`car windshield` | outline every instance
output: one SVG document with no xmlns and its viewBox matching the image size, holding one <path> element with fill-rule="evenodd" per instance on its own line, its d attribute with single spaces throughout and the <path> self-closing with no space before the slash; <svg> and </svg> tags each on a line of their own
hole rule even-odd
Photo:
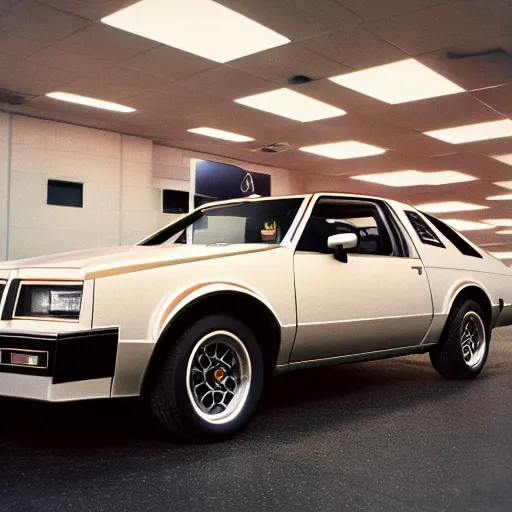
<svg viewBox="0 0 512 512">
<path fill-rule="evenodd" d="M 196 211 L 165 228 L 145 241 L 140 245 L 167 245 L 179 243 L 189 243 L 197 245 L 212 244 L 280 244 L 289 229 L 302 203 L 303 198 L 289 198 L 283 199 L 254 201 L 207 207 L 201 210 Z"/>
</svg>

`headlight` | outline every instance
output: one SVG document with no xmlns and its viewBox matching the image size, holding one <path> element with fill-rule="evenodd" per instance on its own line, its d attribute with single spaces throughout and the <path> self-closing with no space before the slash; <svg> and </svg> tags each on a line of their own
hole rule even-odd
<svg viewBox="0 0 512 512">
<path fill-rule="evenodd" d="M 75 320 L 79 319 L 82 297 L 83 285 L 66 285 L 58 286 L 37 284 L 32 285 L 22 284 L 15 312 L 15 317 L 38 317 L 57 318 Z"/>
</svg>

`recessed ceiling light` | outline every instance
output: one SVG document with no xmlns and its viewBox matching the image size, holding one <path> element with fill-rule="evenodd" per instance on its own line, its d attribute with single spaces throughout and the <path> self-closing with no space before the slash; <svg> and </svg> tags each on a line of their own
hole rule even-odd
<svg viewBox="0 0 512 512">
<path fill-rule="evenodd" d="M 512 235 L 512 229 L 507 229 L 509 230 L 501 230 L 496 232 L 496 234 L 501 235 Z M 500 244 L 495 244 L 498 245 Z"/>
<path fill-rule="evenodd" d="M 253 138 L 238 134 L 217 129 L 205 127 L 196 128 L 190 129 L 189 128 L 188 132 L 225 140 L 236 142 L 244 142 L 253 141 Z"/>
<path fill-rule="evenodd" d="M 424 134 L 437 139 L 453 144 L 457 144 L 512 136 L 512 121 L 508 119 L 467 125 L 457 127 L 424 132 Z"/>
<path fill-rule="evenodd" d="M 503 243 L 497 243 L 493 242 L 491 243 L 485 243 L 477 244 L 481 247 L 485 247 L 500 246 L 507 245 L 509 244 L 505 242 Z M 498 234 L 499 232 L 495 233 Z"/>
<path fill-rule="evenodd" d="M 375 146 L 355 141 L 344 141 L 340 142 L 330 143 L 304 147 L 298 148 L 302 151 L 319 155 L 335 159 L 345 159 L 356 158 L 381 154 L 387 150 Z"/>
<path fill-rule="evenodd" d="M 490 254 L 496 258 L 501 259 L 512 259 L 512 252 L 508 251 L 509 252 L 492 252 L 488 253 Z"/>
<path fill-rule="evenodd" d="M 234 100 L 238 103 L 260 110 L 298 121 L 307 122 L 341 116 L 347 113 L 343 110 L 286 88 L 279 89 Z"/>
<path fill-rule="evenodd" d="M 136 110 L 130 107 L 98 99 L 82 96 L 64 92 L 52 92 L 46 94 L 46 96 L 54 99 L 73 103 L 96 108 L 120 112 L 127 113 L 133 112 Z"/>
<path fill-rule="evenodd" d="M 484 230 L 493 229 L 493 226 L 483 223 L 464 220 L 458 219 L 443 219 L 444 222 L 448 224 L 453 228 L 459 231 L 469 231 Z"/>
<path fill-rule="evenodd" d="M 341 75 L 330 78 L 333 82 L 390 104 L 396 104 L 457 93 L 465 90 L 412 58 L 401 61 L 387 64 Z"/>
<path fill-rule="evenodd" d="M 500 182 L 496 182 L 492 183 L 494 184 L 501 187 L 512 190 L 512 181 L 502 181 Z"/>
<path fill-rule="evenodd" d="M 502 194 L 504 195 L 500 195 L 490 196 L 485 199 L 487 200 L 494 200 L 501 201 L 508 200 L 512 200 L 512 194 Z"/>
<path fill-rule="evenodd" d="M 209 0 L 143 0 L 103 18 L 101 22 L 117 28 L 214 61 L 222 63 L 288 43 L 289 39 L 266 27 L 216 2 Z"/>
<path fill-rule="evenodd" d="M 350 178 L 375 183 L 388 186 L 398 187 L 421 186 L 432 186 L 473 181 L 477 179 L 475 177 L 455 171 L 424 172 L 415 170 L 400 171 L 354 176 Z"/>
<path fill-rule="evenodd" d="M 489 208 L 488 206 L 484 206 L 480 205 L 463 202 L 455 201 L 449 201 L 447 202 L 429 203 L 416 206 L 416 208 L 422 211 L 429 213 L 442 213 L 462 211 L 469 211 L 480 210 Z"/>
<path fill-rule="evenodd" d="M 512 219 L 507 218 L 504 218 L 500 219 L 485 219 L 482 221 L 493 226 L 508 227 L 512 227 Z"/>
<path fill-rule="evenodd" d="M 512 166 L 512 153 L 509 154 L 497 155 L 491 157 L 501 162 Z"/>
</svg>

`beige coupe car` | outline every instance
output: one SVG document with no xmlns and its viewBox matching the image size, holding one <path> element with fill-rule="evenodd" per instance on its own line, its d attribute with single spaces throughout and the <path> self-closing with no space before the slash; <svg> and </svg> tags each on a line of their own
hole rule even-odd
<svg viewBox="0 0 512 512">
<path fill-rule="evenodd" d="M 407 205 L 377 198 L 329 193 L 290 197 L 239 199 L 205 205 L 133 246 L 83 251 L 3 263 L 0 267 L 0 395 L 53 402 L 141 395 L 148 399 L 156 416 L 168 430 L 190 440 L 201 442 L 227 439 L 243 429 L 256 411 L 265 384 L 275 373 L 313 366 L 368 360 L 428 352 L 434 368 L 447 379 L 469 379 L 478 376 L 487 358 L 492 328 L 512 324 L 512 270 L 440 221 Z"/>
</svg>

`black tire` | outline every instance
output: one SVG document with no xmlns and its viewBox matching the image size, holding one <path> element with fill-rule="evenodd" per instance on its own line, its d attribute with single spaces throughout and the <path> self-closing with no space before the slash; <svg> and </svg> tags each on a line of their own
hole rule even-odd
<svg viewBox="0 0 512 512">
<path fill-rule="evenodd" d="M 167 430 L 187 440 L 200 443 L 221 441 L 231 438 L 243 430 L 255 413 L 262 393 L 264 378 L 264 366 L 261 350 L 254 334 L 243 322 L 231 316 L 215 314 L 200 319 L 188 327 L 176 341 L 169 347 L 159 374 L 150 393 L 150 404 L 153 412 Z M 206 420 L 201 414 L 208 414 L 197 410 L 200 406 L 194 401 L 192 387 L 187 387 L 187 377 L 189 361 L 197 344 L 207 336 L 218 331 L 224 331 L 236 337 L 243 345 L 250 360 L 250 373 L 248 390 L 244 396 L 234 417 L 223 422 L 214 422 Z"/>
<path fill-rule="evenodd" d="M 485 364 L 488 355 L 490 336 L 490 330 L 485 321 L 485 316 L 480 306 L 474 300 L 467 300 L 454 308 L 448 319 L 448 323 L 441 339 L 438 344 L 430 352 L 430 359 L 434 367 L 440 375 L 447 379 L 454 380 L 462 380 L 475 378 L 479 375 Z M 484 346 L 476 360 L 474 365 L 470 365 L 465 359 L 462 346 L 462 336 L 467 323 L 472 318 L 475 325 L 478 323 L 474 314 L 482 321 L 484 337 Z"/>
</svg>

